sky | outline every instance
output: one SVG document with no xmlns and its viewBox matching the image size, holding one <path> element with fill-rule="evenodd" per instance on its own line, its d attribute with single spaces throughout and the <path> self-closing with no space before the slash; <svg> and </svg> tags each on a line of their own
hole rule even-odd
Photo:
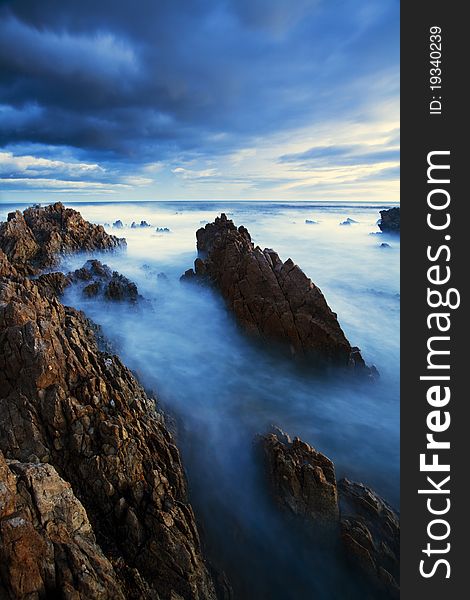
<svg viewBox="0 0 470 600">
<path fill-rule="evenodd" d="M 399 201 L 399 0 L 67 0 L 0 0 L 0 202 L 36 201 L 212 199 Z"/>
</svg>

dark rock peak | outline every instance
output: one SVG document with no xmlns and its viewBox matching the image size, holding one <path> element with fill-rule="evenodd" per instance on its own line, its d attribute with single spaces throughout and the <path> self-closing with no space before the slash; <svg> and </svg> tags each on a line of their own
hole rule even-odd
<svg viewBox="0 0 470 600">
<path fill-rule="evenodd" d="M 375 372 L 366 366 L 358 348 L 353 348 L 343 333 L 336 315 L 330 308 L 320 290 L 291 259 L 283 262 L 274 250 L 255 246 L 247 229 L 242 226 L 238 227 L 223 214 L 196 232 L 197 246 L 200 255 L 195 262 L 194 271 L 189 270 L 184 274 L 183 279 L 197 279 L 211 283 L 218 288 L 243 329 L 249 334 L 267 340 L 271 340 L 288 347 L 293 355 L 304 358 L 316 365 L 336 365 L 367 374 Z"/>
<path fill-rule="evenodd" d="M 400 233 L 400 207 L 395 207 L 393 208 L 380 211 L 381 218 L 378 223 L 379 227 L 383 233 Z"/>
</svg>

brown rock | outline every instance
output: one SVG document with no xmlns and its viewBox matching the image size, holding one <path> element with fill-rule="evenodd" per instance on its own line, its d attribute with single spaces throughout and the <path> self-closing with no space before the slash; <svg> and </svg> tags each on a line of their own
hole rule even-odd
<svg viewBox="0 0 470 600">
<path fill-rule="evenodd" d="M 263 452 L 266 469 L 273 494 L 278 505 L 291 514 L 301 518 L 313 524 L 329 525 L 338 523 L 339 517 L 338 500 L 334 465 L 328 458 L 298 438 L 291 440 L 289 436 L 277 428 L 274 432 L 259 438 Z"/>
<path fill-rule="evenodd" d="M 364 572 L 373 578 L 395 596 L 399 597 L 400 524 L 398 516 L 392 508 L 372 490 L 362 484 L 351 482 L 346 479 L 341 479 L 338 484 L 341 512 L 341 536 L 348 555 Z"/>
<path fill-rule="evenodd" d="M 124 596 L 121 584 L 112 565 L 98 546 L 85 510 L 73 493 L 70 484 L 61 479 L 54 468 L 47 464 L 30 464 L 6 460 L 0 451 L 0 598 L 16 600 L 32 598 L 59 596 L 78 599 L 123 600 Z"/>
<path fill-rule="evenodd" d="M 271 490 L 278 506 L 305 525 L 318 531 L 318 525 L 323 526 L 333 544 L 340 539 L 346 557 L 369 582 L 370 589 L 385 598 L 398 598 L 399 592 L 400 526 L 398 517 L 394 510 L 372 490 L 360 483 L 353 483 L 345 479 L 336 482 L 334 466 L 329 459 L 298 438 L 292 439 L 278 428 L 274 432 L 258 438 L 263 450 L 264 461 Z M 315 535 L 314 542 L 319 542 Z"/>
<path fill-rule="evenodd" d="M 289 259 L 284 263 L 272 249 L 262 250 L 252 243 L 249 232 L 242 226 L 238 228 L 223 214 L 196 232 L 197 246 L 201 256 L 196 259 L 194 271 L 187 271 L 182 279 L 198 278 L 210 282 L 218 288 L 243 329 L 250 334 L 288 346 L 293 354 L 307 359 L 316 364 L 338 365 L 368 374 L 376 370 L 367 368 L 358 349 L 351 347 L 338 322 L 336 314 L 332 312 L 319 288 Z"/>
<path fill-rule="evenodd" d="M 22 213 L 18 211 L 9 214 L 7 222 L 0 224 L 0 247 L 14 266 L 25 273 L 32 273 L 36 269 L 55 264 L 61 254 L 65 254 L 81 251 L 104 250 L 111 250 L 126 245 L 126 240 L 107 234 L 102 226 L 89 223 L 82 218 L 79 212 L 66 208 L 60 202 L 44 207 L 32 207 L 27 209 Z"/>
<path fill-rule="evenodd" d="M 193 511 L 187 500 L 186 484 L 178 450 L 156 406 L 117 356 L 99 351 L 95 326 L 79 311 L 62 305 L 58 297 L 76 274 L 48 273 L 33 281 L 23 276 L 55 261 L 58 253 L 80 250 L 115 248 L 121 242 L 85 221 L 76 213 L 59 204 L 43 209 L 36 208 L 11 215 L 8 222 L 0 226 L 0 388 L 0 449 L 8 460 L 0 463 L 0 598 L 40 598 L 49 594 L 71 598 L 131 598 L 165 600 L 172 598 L 215 600 L 214 586 L 203 558 Z M 135 286 L 97 261 L 84 267 L 82 280 L 89 285 L 102 277 L 110 298 L 137 297 Z M 12 521 L 17 516 L 25 521 Z"/>
</svg>

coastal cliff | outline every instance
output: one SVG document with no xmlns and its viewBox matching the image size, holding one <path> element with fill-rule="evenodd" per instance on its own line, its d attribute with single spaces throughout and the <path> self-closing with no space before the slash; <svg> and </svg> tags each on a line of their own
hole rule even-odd
<svg viewBox="0 0 470 600">
<path fill-rule="evenodd" d="M 56 204 L 45 208 L 34 208 L 10 214 L 7 222 L 0 225 L 0 598 L 52 597 L 112 599 L 120 598 L 191 599 L 216 599 L 216 592 L 202 553 L 194 513 L 188 501 L 185 478 L 178 449 L 154 403 L 118 357 L 99 349 L 96 326 L 81 312 L 63 305 L 48 285 L 63 283 L 63 276 L 45 275 L 43 281 L 27 278 L 44 267 L 54 265 L 62 253 L 117 249 L 125 243 L 83 220 L 77 212 Z"/>
</svg>

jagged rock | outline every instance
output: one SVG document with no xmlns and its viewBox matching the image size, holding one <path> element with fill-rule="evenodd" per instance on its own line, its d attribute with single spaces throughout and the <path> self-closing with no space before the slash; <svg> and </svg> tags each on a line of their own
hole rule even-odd
<svg viewBox="0 0 470 600">
<path fill-rule="evenodd" d="M 372 490 L 360 483 L 354 483 L 344 479 L 336 482 L 334 464 L 325 456 L 298 438 L 292 439 L 277 427 L 274 432 L 257 438 L 263 451 L 264 462 L 271 491 L 278 506 L 308 527 L 329 526 L 325 531 L 329 531 L 333 543 L 339 538 L 347 559 L 358 568 L 360 573 L 367 578 L 374 589 L 380 590 L 381 597 L 397 598 L 399 594 L 400 527 L 398 516 L 392 508 Z"/>
<path fill-rule="evenodd" d="M 88 297 L 94 297 L 98 295 L 102 292 L 105 299 L 110 300 L 136 302 L 140 297 L 136 284 L 117 272 L 112 270 L 106 265 L 95 259 L 88 261 L 79 269 L 69 274 L 69 280 L 86 282 L 87 284 L 83 289 L 83 293 Z"/>
<path fill-rule="evenodd" d="M 348 226 L 353 224 L 357 224 L 358 222 L 353 219 L 352 219 L 348 217 L 348 218 L 341 222 L 340 223 L 341 226 Z"/>
<path fill-rule="evenodd" d="M 113 228 L 122 229 L 124 226 L 121 220 L 116 220 L 113 224 L 112 226 Z"/>
<path fill-rule="evenodd" d="M 400 233 L 400 207 L 395 207 L 393 208 L 380 211 L 381 218 L 378 223 L 379 227 L 382 232 L 391 233 Z"/>
<path fill-rule="evenodd" d="M 25 277 L 31 259 L 36 265 L 56 258 L 50 253 L 70 251 L 96 245 L 114 247 L 118 238 L 104 237 L 76 213 L 57 205 L 42 209 L 27 209 L 41 214 L 15 214 L 2 226 L 0 266 L 0 450 L 9 461 L 7 469 L 0 469 L 0 494 L 7 493 L 9 500 L 0 502 L 1 510 L 13 506 L 18 511 L 12 477 L 18 477 L 21 497 L 32 472 L 42 473 L 35 485 L 42 500 L 56 489 L 65 504 L 56 510 L 54 491 L 48 504 L 50 520 L 42 523 L 36 515 L 27 527 L 27 537 L 18 538 L 18 558 L 12 555 L 10 544 L 14 537 L 0 535 L 0 597 L 29 598 L 43 597 L 42 585 L 66 598 L 114 598 L 215 600 L 214 586 L 203 558 L 193 511 L 187 500 L 186 484 L 179 453 L 160 413 L 130 372 L 116 356 L 99 350 L 95 327 L 81 312 L 63 305 L 57 297 L 75 274 L 45 273 L 35 280 Z M 99 276 L 118 285 L 109 289 L 109 295 L 122 294 L 122 279 L 96 260 L 79 272 L 89 286 Z M 68 509 L 77 517 L 84 507 L 90 524 L 68 529 Z M 16 586 L 38 586 L 22 595 L 10 591 Z M 79 236 L 87 232 L 92 239 L 85 243 Z M 30 546 L 20 546 L 28 538 Z M 55 223 L 60 216 L 62 225 Z"/>
<path fill-rule="evenodd" d="M 169 233 L 170 231 L 171 230 L 167 227 L 157 227 L 156 230 L 157 233 Z"/>
<path fill-rule="evenodd" d="M 292 440 L 289 436 L 277 428 L 274 432 L 259 438 L 269 481 L 275 499 L 278 505 L 288 512 L 313 524 L 328 525 L 337 525 L 339 517 L 338 500 L 334 465 L 327 457 L 320 453 L 297 437 Z"/>
<path fill-rule="evenodd" d="M 61 254 L 66 254 L 79 251 L 108 250 L 117 248 L 125 245 L 125 240 L 107 234 L 101 225 L 94 225 L 84 220 L 76 210 L 66 208 L 60 202 L 44 207 L 33 206 L 27 209 L 22 213 L 18 211 L 9 214 L 7 221 L 0 224 L 0 247 L 6 255 L 13 266 L 25 274 L 32 274 L 41 268 L 55 264 Z"/>
<path fill-rule="evenodd" d="M 341 515 L 341 538 L 349 557 L 368 575 L 375 579 L 398 598 L 399 594 L 398 583 L 399 579 L 400 535 L 400 526 L 398 516 L 392 508 L 372 490 L 362 484 L 351 482 L 346 479 L 338 481 Z"/>
<path fill-rule="evenodd" d="M 118 301 L 128 301 L 134 303 L 140 298 L 136 284 L 117 272 L 112 270 L 106 265 L 95 259 L 87 261 L 81 268 L 69 273 L 66 275 L 60 272 L 47 273 L 39 276 L 36 282 L 42 294 L 49 295 L 54 295 L 60 297 L 68 286 L 74 283 L 85 284 L 82 288 L 83 294 L 89 298 L 101 295 L 104 299 Z"/>
<path fill-rule="evenodd" d="M 13 600 L 46 597 L 64 597 L 80 599 L 113 600 L 124 600 L 122 585 L 110 561 L 106 558 L 98 544 L 84 508 L 74 494 L 69 483 L 60 478 L 55 469 L 48 464 L 6 461 L 0 450 L 0 597 Z"/>
<path fill-rule="evenodd" d="M 65 290 L 72 282 L 70 275 L 66 275 L 60 272 L 41 274 L 36 281 L 37 284 L 41 291 L 41 294 L 45 296 L 61 296 Z"/>
<path fill-rule="evenodd" d="M 137 223 L 133 221 L 131 225 L 131 228 L 135 229 L 136 228 L 148 228 L 153 227 L 147 221 L 143 220 L 141 220 L 140 224 L 137 224 Z"/>
<path fill-rule="evenodd" d="M 335 313 L 331 311 L 321 291 L 290 258 L 284 263 L 274 250 L 255 247 L 246 228 L 242 226 L 238 228 L 223 214 L 217 220 L 196 231 L 197 245 L 200 255 L 195 262 L 194 271 L 188 269 L 182 279 L 197 279 L 210 282 L 218 288 L 243 329 L 251 335 L 287 345 L 294 355 L 306 358 L 314 364 L 328 364 L 341 366 L 368 374 L 376 370 L 367 368 L 358 349 L 351 347 L 340 326 Z"/>
</svg>

